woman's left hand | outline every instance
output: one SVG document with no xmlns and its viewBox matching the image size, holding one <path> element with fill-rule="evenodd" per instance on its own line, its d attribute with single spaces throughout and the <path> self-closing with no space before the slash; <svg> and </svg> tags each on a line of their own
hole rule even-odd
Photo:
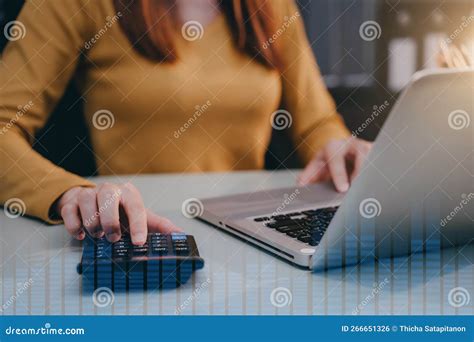
<svg viewBox="0 0 474 342">
<path fill-rule="evenodd" d="M 332 180 L 338 192 L 346 192 L 349 188 L 350 183 L 353 181 L 360 171 L 364 161 L 372 147 L 371 143 L 357 138 L 351 137 L 351 138 L 339 140 L 333 140 L 326 144 L 309 163 L 304 170 L 298 177 L 298 184 L 301 186 L 316 182 Z"/>
</svg>

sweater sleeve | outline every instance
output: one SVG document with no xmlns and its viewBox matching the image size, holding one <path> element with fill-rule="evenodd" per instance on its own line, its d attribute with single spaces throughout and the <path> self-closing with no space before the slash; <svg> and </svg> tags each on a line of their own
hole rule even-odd
<svg viewBox="0 0 474 342">
<path fill-rule="evenodd" d="M 277 20 L 282 23 L 279 31 L 281 35 L 281 43 L 283 68 L 282 77 L 283 99 L 285 106 L 292 118 L 292 124 L 290 128 L 290 133 L 295 144 L 299 155 L 305 163 L 309 162 L 318 150 L 323 147 L 329 140 L 347 138 L 350 134 L 342 118 L 337 112 L 336 106 L 325 85 L 306 35 L 303 21 L 294 0 L 282 0 L 283 15 L 277 15 Z"/>
<path fill-rule="evenodd" d="M 93 21 L 86 8 L 90 2 L 86 0 L 67 0 L 55 1 L 29 0 L 25 5 L 16 21 L 11 23 L 5 31 L 10 41 L 0 60 L 0 203 L 6 206 L 15 201 L 24 204 L 24 213 L 41 219 L 50 223 L 61 223 L 50 216 L 51 206 L 64 192 L 73 187 L 80 186 L 90 187 L 94 184 L 55 165 L 35 152 L 32 148 L 35 134 L 44 124 L 60 98 L 73 75 L 77 66 L 81 50 L 94 28 Z"/>
</svg>

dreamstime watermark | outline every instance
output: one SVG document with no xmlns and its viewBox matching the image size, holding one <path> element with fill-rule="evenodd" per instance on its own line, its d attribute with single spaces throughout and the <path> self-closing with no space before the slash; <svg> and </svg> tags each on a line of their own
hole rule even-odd
<svg viewBox="0 0 474 342">
<path fill-rule="evenodd" d="M 293 121 L 291 115 L 288 111 L 281 109 L 278 110 L 272 113 L 271 118 L 271 126 L 276 130 L 284 130 L 291 127 Z"/>
<path fill-rule="evenodd" d="M 201 116 L 203 114 L 212 106 L 212 102 L 209 100 L 202 105 L 198 105 L 195 107 L 195 111 L 191 117 L 189 117 L 187 121 L 180 127 L 176 130 L 175 131 L 173 135 L 176 139 L 180 138 L 182 134 L 186 132 L 186 130 L 190 128 Z"/>
<path fill-rule="evenodd" d="M 185 40 L 190 41 L 194 41 L 202 39 L 204 34 L 204 28 L 200 22 L 193 20 L 184 23 L 181 30 L 182 35 Z"/>
<path fill-rule="evenodd" d="M 123 16 L 121 12 L 119 11 L 113 16 L 112 17 L 108 16 L 106 18 L 106 22 L 102 28 L 88 41 L 84 44 L 84 49 L 88 50 L 100 40 L 108 31 L 113 25 L 119 21 L 122 16 Z"/>
<path fill-rule="evenodd" d="M 298 196 L 300 193 L 299 189 L 295 189 L 295 191 L 290 194 L 284 194 L 284 198 L 283 201 L 275 211 L 270 215 L 275 216 L 277 216 L 278 215 L 285 210 L 287 206 L 291 204 Z"/>
<path fill-rule="evenodd" d="M 180 315 L 183 310 L 191 304 L 191 303 L 199 298 L 203 290 L 204 290 L 209 287 L 209 286 L 211 282 L 210 278 L 207 278 L 206 280 L 197 287 L 194 290 L 186 299 L 184 302 L 175 309 L 175 315 Z"/>
<path fill-rule="evenodd" d="M 92 122 L 94 127 L 99 130 L 105 130 L 113 127 L 115 123 L 115 118 L 112 112 L 108 110 L 102 109 L 94 113 L 92 118 Z"/>
<path fill-rule="evenodd" d="M 362 23 L 359 29 L 359 34 L 362 39 L 369 42 L 372 41 L 379 39 L 381 37 L 382 31 L 380 24 L 378 22 L 371 20 Z"/>
<path fill-rule="evenodd" d="M 17 284 L 17 287 L 15 293 L 8 298 L 6 302 L 4 302 L 0 308 L 0 313 L 4 312 L 6 310 L 15 303 L 20 296 L 31 287 L 31 286 L 34 282 L 32 278 L 29 278 L 28 280 L 22 283 Z"/>
<path fill-rule="evenodd" d="M 262 46 L 263 49 L 268 49 L 268 47 L 279 39 L 287 30 L 287 29 L 301 17 L 300 13 L 298 11 L 289 17 L 287 16 L 284 17 L 284 21 L 283 23 L 270 38 L 263 43 Z"/>
<path fill-rule="evenodd" d="M 462 21 L 458 27 L 452 32 L 448 36 L 445 41 L 447 43 L 451 43 L 457 39 L 461 34 L 467 30 L 470 25 L 474 22 L 474 15 L 470 15 L 469 17 L 462 17 Z"/>
<path fill-rule="evenodd" d="M 461 197 L 462 198 L 458 205 L 456 205 L 453 209 L 446 217 L 442 218 L 440 223 L 441 227 L 445 227 L 451 220 L 469 204 L 474 198 L 474 193 L 471 193 L 467 194 L 462 194 Z"/>
<path fill-rule="evenodd" d="M 361 201 L 361 202 L 359 206 L 359 210 L 362 217 L 369 219 L 374 218 L 380 215 L 382 210 L 382 207 L 380 203 L 377 199 L 373 198 L 368 198 Z"/>
<path fill-rule="evenodd" d="M 471 299 L 469 291 L 466 288 L 462 287 L 456 287 L 452 289 L 451 289 L 448 294 L 448 302 L 451 306 L 455 308 L 458 308 L 469 305 Z"/>
<path fill-rule="evenodd" d="M 43 327 L 37 328 L 19 328 L 10 326 L 5 329 L 5 334 L 8 335 L 85 335 L 85 328 L 53 328 L 50 323 L 45 323 Z"/>
<path fill-rule="evenodd" d="M 387 100 L 386 101 L 379 105 L 374 105 L 370 116 L 358 127 L 353 131 L 352 132 L 352 136 L 354 137 L 358 137 L 371 123 L 389 108 L 390 104 Z"/>
<path fill-rule="evenodd" d="M 356 315 L 360 313 L 363 308 L 373 301 L 377 294 L 381 292 L 384 287 L 389 283 L 389 279 L 388 278 L 384 278 L 384 280 L 379 283 L 375 283 L 371 291 L 356 307 L 352 312 L 353 315 Z"/>
<path fill-rule="evenodd" d="M 18 109 L 14 117 L 10 119 L 8 123 L 2 127 L 0 131 L 0 135 L 2 135 L 6 134 L 8 130 L 12 128 L 34 105 L 33 101 L 29 101 L 26 105 L 22 106 L 18 106 L 17 109 Z"/>
<path fill-rule="evenodd" d="M 450 127 L 454 130 L 461 130 L 466 128 L 470 126 L 471 121 L 470 116 L 466 111 L 462 110 L 455 110 L 448 115 L 448 123 Z"/>
<path fill-rule="evenodd" d="M 113 292 L 110 288 L 104 287 L 99 287 L 93 292 L 92 297 L 93 304 L 97 307 L 102 308 L 109 306 L 110 306 L 114 303 L 115 297 Z"/>
<path fill-rule="evenodd" d="M 14 219 L 24 215 L 26 212 L 26 205 L 24 201 L 18 198 L 12 198 L 7 200 L 4 204 L 4 212 L 7 217 Z"/>
<path fill-rule="evenodd" d="M 203 204 L 199 199 L 195 198 L 192 198 L 185 200 L 182 205 L 182 214 L 187 218 L 194 218 L 199 217 L 203 214 L 204 208 Z"/>
<path fill-rule="evenodd" d="M 21 22 L 17 20 L 15 20 L 7 23 L 4 27 L 4 35 L 7 40 L 12 41 L 17 41 L 26 37 L 26 33 L 27 31 L 25 25 Z"/>
<path fill-rule="evenodd" d="M 288 288 L 282 287 L 277 287 L 271 292 L 270 297 L 270 301 L 272 305 L 278 308 L 280 308 L 291 305 L 292 301 L 292 293 Z"/>
<path fill-rule="evenodd" d="M 92 223 L 93 221 L 99 218 L 101 214 L 107 210 L 111 205 L 115 203 L 117 199 L 121 196 L 122 192 L 122 190 L 118 189 L 113 194 L 109 194 L 109 195 L 103 204 L 97 209 L 99 210 L 94 213 L 94 215 L 88 218 L 84 221 L 84 226 L 89 227 Z"/>
</svg>

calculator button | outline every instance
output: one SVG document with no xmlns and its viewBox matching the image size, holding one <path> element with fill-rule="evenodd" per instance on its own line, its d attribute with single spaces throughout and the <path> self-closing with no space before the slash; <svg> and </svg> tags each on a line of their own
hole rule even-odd
<svg viewBox="0 0 474 342">
<path fill-rule="evenodd" d="M 173 241 L 180 240 L 186 240 L 186 238 L 187 238 L 185 234 L 179 233 L 175 233 L 171 234 L 171 237 Z"/>
<path fill-rule="evenodd" d="M 114 255 L 114 257 L 124 257 L 128 256 L 128 250 L 118 250 L 120 251 L 116 251 Z"/>
<path fill-rule="evenodd" d="M 176 255 L 187 255 L 189 254 L 189 250 L 188 248 L 184 248 L 180 247 L 181 248 L 175 248 L 175 250 L 174 250 Z"/>
<path fill-rule="evenodd" d="M 159 240 L 155 241 L 152 241 L 151 243 L 153 246 L 158 245 L 166 245 L 169 243 L 165 240 Z"/>
<path fill-rule="evenodd" d="M 132 249 L 133 255 L 144 255 L 148 254 L 148 246 L 136 246 Z"/>
<path fill-rule="evenodd" d="M 157 255 L 163 255 L 168 253 L 168 248 L 166 247 L 160 247 L 156 248 L 152 248 L 152 254 Z"/>
</svg>

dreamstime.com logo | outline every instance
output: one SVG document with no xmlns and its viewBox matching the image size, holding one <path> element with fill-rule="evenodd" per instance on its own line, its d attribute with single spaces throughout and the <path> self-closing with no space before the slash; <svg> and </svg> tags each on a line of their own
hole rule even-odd
<svg viewBox="0 0 474 342">
<path fill-rule="evenodd" d="M 181 32 L 184 39 L 188 41 L 196 41 L 202 39 L 204 35 L 204 29 L 201 23 L 197 21 L 193 20 L 189 21 L 188 21 L 183 24 Z"/>
<path fill-rule="evenodd" d="M 291 127 L 293 121 L 291 115 L 288 111 L 281 109 L 278 110 L 272 113 L 271 118 L 271 123 L 272 127 L 276 130 L 284 130 Z"/>
<path fill-rule="evenodd" d="M 101 287 L 96 289 L 93 293 L 92 298 L 93 304 L 97 307 L 102 308 L 113 305 L 115 299 L 113 291 L 109 288 L 105 287 Z"/>
<path fill-rule="evenodd" d="M 185 308 L 189 306 L 192 302 L 197 300 L 200 296 L 202 292 L 203 291 L 207 288 L 208 288 L 211 282 L 211 281 L 208 277 L 205 282 L 203 282 L 200 286 L 196 287 L 192 294 L 188 296 L 184 302 L 176 308 L 175 313 L 175 315 L 179 315 Z"/>
<path fill-rule="evenodd" d="M 353 137 L 357 137 L 364 132 L 366 128 L 390 107 L 390 103 L 386 100 L 382 104 L 373 106 L 373 109 L 369 117 L 358 127 L 353 131 L 352 130 L 352 135 Z"/>
<path fill-rule="evenodd" d="M 270 215 L 272 216 L 276 216 L 282 213 L 286 208 L 289 205 L 295 200 L 296 200 L 298 196 L 300 193 L 299 189 L 295 189 L 295 191 L 290 194 L 284 194 L 283 202 L 279 205 L 279 207 Z"/>
<path fill-rule="evenodd" d="M 26 105 L 22 106 L 20 105 L 16 108 L 18 109 L 14 117 L 9 120 L 7 124 L 2 127 L 0 131 L 0 135 L 2 135 L 6 134 L 8 130 L 15 126 L 18 121 L 26 114 L 27 114 L 34 105 L 33 101 L 29 101 Z"/>
<path fill-rule="evenodd" d="M 359 34 L 362 39 L 369 42 L 379 39 L 381 37 L 382 31 L 381 27 L 379 23 L 375 21 L 370 20 L 362 23 L 359 29 Z"/>
<path fill-rule="evenodd" d="M 292 293 L 288 288 L 282 287 L 277 287 L 271 292 L 270 297 L 270 301 L 272 305 L 278 308 L 283 308 L 281 307 L 289 306 L 292 302 Z"/>
<path fill-rule="evenodd" d="M 174 132 L 173 136 L 177 139 L 181 137 L 201 116 L 202 115 L 212 106 L 212 102 L 209 100 L 204 103 L 204 104 L 195 106 L 195 110 L 192 116 L 188 118 L 188 120 L 180 127 Z"/>
<path fill-rule="evenodd" d="M 456 205 L 453 209 L 446 217 L 442 218 L 440 223 L 441 227 L 444 227 L 460 212 L 474 199 L 474 193 L 470 193 L 468 194 L 462 194 L 461 197 L 462 199 L 457 206 Z"/>
<path fill-rule="evenodd" d="M 25 202 L 18 198 L 12 198 L 7 200 L 4 204 L 4 212 L 6 216 L 13 219 L 22 216 L 26 213 L 26 206 Z"/>
<path fill-rule="evenodd" d="M 450 127 L 454 130 L 461 130 L 469 127 L 471 122 L 470 116 L 466 111 L 462 110 L 455 110 L 448 115 L 448 123 Z"/>
<path fill-rule="evenodd" d="M 0 307 L 0 313 L 4 312 L 6 310 L 14 304 L 21 295 L 31 287 L 34 282 L 32 278 L 29 278 L 28 280 L 22 283 L 18 283 L 17 286 L 15 293 L 8 298 L 7 301 L 3 303 Z"/>
<path fill-rule="evenodd" d="M 268 49 L 270 45 L 274 43 L 286 32 L 288 28 L 300 18 L 301 14 L 297 11 L 292 15 L 290 17 L 286 16 L 282 19 L 284 19 L 283 23 L 269 39 L 262 44 L 263 49 Z"/>
<path fill-rule="evenodd" d="M 383 289 L 389 282 L 389 278 L 385 278 L 384 280 L 379 283 L 375 283 L 373 287 L 371 292 L 362 300 L 352 312 L 353 315 L 356 315 L 360 313 L 364 307 L 365 307 L 375 299 L 375 298 Z"/>
<path fill-rule="evenodd" d="M 91 49 L 112 27 L 116 23 L 122 18 L 123 14 L 119 11 L 113 16 L 112 17 L 108 16 L 105 23 L 101 29 L 88 41 L 84 44 L 84 48 L 87 50 Z"/>
<path fill-rule="evenodd" d="M 380 215 L 382 210 L 382 207 L 380 203 L 377 199 L 373 198 L 368 198 L 361 201 L 361 202 L 359 206 L 359 210 L 362 217 L 369 219 L 374 218 Z"/>
<path fill-rule="evenodd" d="M 108 110 L 102 109 L 94 113 L 92 118 L 92 122 L 94 127 L 99 130 L 105 130 L 113 127 L 115 123 L 115 118 L 112 112 Z"/>
<path fill-rule="evenodd" d="M 451 289 L 448 294 L 448 302 L 451 306 L 455 308 L 458 308 L 469 305 L 471 299 L 469 291 L 466 288 L 462 287 L 456 287 L 452 289 Z"/>
<path fill-rule="evenodd" d="M 199 199 L 195 198 L 191 198 L 186 200 L 185 200 L 182 205 L 182 213 L 185 217 L 190 219 L 194 218 L 199 217 L 203 214 L 204 208 L 203 204 Z"/>
<path fill-rule="evenodd" d="M 22 22 L 15 20 L 16 21 L 11 21 L 7 23 L 4 27 L 4 35 L 8 41 L 16 41 L 22 39 L 26 37 L 26 28 L 24 24 Z"/>
<path fill-rule="evenodd" d="M 85 328 L 53 328 L 50 323 L 45 323 L 43 327 L 35 328 L 17 328 L 10 326 L 5 329 L 5 334 L 8 335 L 85 335 Z"/>
<path fill-rule="evenodd" d="M 453 42 L 455 40 L 465 32 L 474 21 L 474 15 L 470 15 L 469 17 L 463 17 L 461 22 L 459 26 L 446 38 L 446 42 L 449 44 Z"/>
<path fill-rule="evenodd" d="M 114 194 L 109 194 L 103 205 L 102 205 L 97 209 L 99 210 L 94 213 L 94 215 L 88 218 L 84 221 L 84 227 L 88 227 L 92 224 L 94 220 L 99 218 L 102 213 L 106 211 L 109 207 L 115 203 L 118 198 L 122 195 L 122 190 L 118 189 L 118 190 L 113 193 Z"/>
</svg>

